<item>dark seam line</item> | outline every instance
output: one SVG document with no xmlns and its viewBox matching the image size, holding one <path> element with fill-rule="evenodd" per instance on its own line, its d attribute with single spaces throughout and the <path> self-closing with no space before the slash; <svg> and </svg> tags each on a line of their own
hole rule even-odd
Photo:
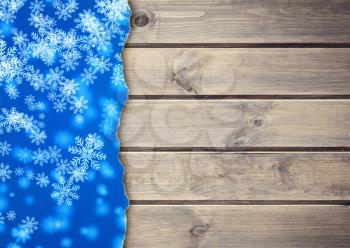
<svg viewBox="0 0 350 248">
<path fill-rule="evenodd" d="M 350 48 L 350 43 L 127 43 L 125 47 L 128 48 Z"/>
<path fill-rule="evenodd" d="M 350 147 L 121 147 L 119 152 L 350 152 Z"/>
<path fill-rule="evenodd" d="M 130 200 L 130 205 L 337 205 L 350 206 L 350 200 Z"/>
<path fill-rule="evenodd" d="M 193 99 L 197 100 L 236 100 L 234 99 L 243 100 L 301 100 L 337 100 L 342 99 L 346 100 L 350 99 L 350 95 L 129 95 L 129 100 L 189 100 Z"/>
</svg>

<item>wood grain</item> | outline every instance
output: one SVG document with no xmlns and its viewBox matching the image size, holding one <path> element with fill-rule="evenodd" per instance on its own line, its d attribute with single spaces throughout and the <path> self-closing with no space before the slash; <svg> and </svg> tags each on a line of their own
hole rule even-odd
<svg viewBox="0 0 350 248">
<path fill-rule="evenodd" d="M 240 153 L 214 153 L 192 152 L 121 152 L 121 158 L 126 166 L 126 184 L 129 200 L 169 200 L 173 201 L 194 200 L 211 200 L 215 201 L 222 200 L 315 200 L 345 200 L 350 199 L 350 153 Z"/>
<path fill-rule="evenodd" d="M 334 0 L 330 1 L 320 0 L 284 0 L 272 1 L 250 0 L 194 0 L 190 1 L 184 0 L 134 0 L 130 2 L 134 13 L 133 24 L 134 29 L 129 40 L 129 43 L 300 43 L 304 42 L 319 43 L 346 43 L 350 41 L 350 0 Z"/>
<path fill-rule="evenodd" d="M 162 248 L 166 247 L 173 248 L 210 248 L 214 247 L 227 248 L 237 247 L 244 248 L 268 247 L 273 248 L 345 248 L 349 247 L 350 237 L 350 211 L 347 207 L 339 206 L 132 206 L 128 213 L 128 234 L 126 238 L 126 248 L 143 247 Z"/>
<path fill-rule="evenodd" d="M 350 143 L 350 100 L 330 100 L 326 101 L 312 100 L 290 100 L 258 101 L 248 100 L 244 101 L 232 100 L 206 100 L 202 101 L 190 100 L 132 100 L 127 103 L 126 109 L 122 117 L 122 125 L 119 133 L 123 147 L 208 147 L 228 148 L 235 147 L 349 147 Z"/>
<path fill-rule="evenodd" d="M 125 50 L 125 73 L 131 96 L 136 95 L 174 95 L 178 96 L 185 95 L 257 95 L 343 95 L 350 94 L 350 49 L 267 49 L 224 49 L 220 48 L 212 49 L 152 49 L 130 48 Z"/>
</svg>

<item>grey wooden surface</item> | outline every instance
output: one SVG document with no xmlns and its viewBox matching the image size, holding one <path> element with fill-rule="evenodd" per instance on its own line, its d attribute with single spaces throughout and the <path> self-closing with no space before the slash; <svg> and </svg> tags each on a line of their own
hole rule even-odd
<svg viewBox="0 0 350 248">
<path fill-rule="evenodd" d="M 350 247 L 350 210 L 347 206 L 350 199 L 350 124 L 350 0 L 299 0 L 295 1 L 283 0 L 212 0 L 177 1 L 165 0 L 135 0 L 130 3 L 134 12 L 132 19 L 133 30 L 124 53 L 126 79 L 130 89 L 130 99 L 123 114 L 119 134 L 121 141 L 121 158 L 126 168 L 125 182 L 131 205 L 128 214 L 128 230 L 125 247 L 179 248 L 240 247 L 244 248 L 315 247 Z"/>
</svg>

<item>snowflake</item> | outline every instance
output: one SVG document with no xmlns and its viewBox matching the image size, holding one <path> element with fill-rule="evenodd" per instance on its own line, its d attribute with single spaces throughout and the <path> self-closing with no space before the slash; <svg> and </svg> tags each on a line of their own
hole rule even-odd
<svg viewBox="0 0 350 248">
<path fill-rule="evenodd" d="M 20 176 L 24 175 L 24 169 L 22 167 L 18 167 L 14 170 L 16 171 L 14 172 L 16 176 Z"/>
<path fill-rule="evenodd" d="M 80 188 L 79 185 L 74 185 L 72 181 L 68 180 L 67 182 L 63 177 L 58 178 L 58 183 L 53 183 L 52 186 L 54 188 L 54 192 L 51 194 L 52 198 L 56 200 L 59 205 L 65 204 L 69 206 L 72 205 L 72 200 L 78 200 L 79 198 L 79 194 L 78 196 L 77 192 Z"/>
<path fill-rule="evenodd" d="M 25 4 L 26 0 L 1 0 L 0 3 L 0 20 L 4 21 L 7 23 L 13 22 L 15 18 L 15 15 L 19 10 Z"/>
<path fill-rule="evenodd" d="M 49 162 L 50 157 L 50 153 L 46 150 L 42 150 L 39 148 L 38 150 L 33 152 L 32 155 L 32 159 L 35 165 L 39 164 L 41 166 Z"/>
<path fill-rule="evenodd" d="M 0 212 L 0 225 L 2 225 L 6 222 L 3 221 L 5 221 L 5 217 L 3 215 L 2 217 L 2 212 Z"/>
<path fill-rule="evenodd" d="M 31 2 L 29 9 L 34 13 L 38 13 L 43 11 L 45 7 L 45 5 L 42 1 L 36 0 L 33 2 Z"/>
<path fill-rule="evenodd" d="M 62 57 L 61 57 L 60 61 L 62 64 L 62 66 L 61 67 L 67 71 L 74 70 L 79 64 L 78 60 L 82 57 L 81 56 L 80 51 L 72 49 L 74 50 L 69 50 L 62 53 Z"/>
<path fill-rule="evenodd" d="M 12 145 L 6 142 L 8 141 L 3 141 L 5 142 L 0 142 L 0 155 L 3 156 L 9 155 L 12 150 L 11 146 Z"/>
<path fill-rule="evenodd" d="M 17 88 L 14 84 L 7 84 L 5 88 L 5 91 L 10 99 L 13 99 L 11 100 L 18 98 L 19 96 L 19 92 Z"/>
<path fill-rule="evenodd" d="M 112 82 L 115 86 L 118 86 L 124 82 L 124 78 L 123 67 L 122 65 L 116 65 L 113 70 Z"/>
<path fill-rule="evenodd" d="M 15 211 L 11 210 L 7 212 L 6 217 L 9 221 L 12 221 L 16 219 L 16 215 Z"/>
<path fill-rule="evenodd" d="M 47 176 L 43 173 L 40 174 L 38 173 L 36 178 L 35 178 L 37 182 L 35 183 L 38 185 L 42 188 L 45 187 L 47 187 L 50 182 L 48 176 Z"/>
<path fill-rule="evenodd" d="M 7 180 L 11 179 L 12 170 L 8 169 L 10 168 L 10 166 L 2 163 L 0 163 L 0 178 L 2 182 L 6 182 Z"/>
<path fill-rule="evenodd" d="M 44 131 L 42 131 L 34 129 L 29 136 L 30 137 L 32 141 L 31 142 L 37 145 L 38 145 L 45 142 L 45 141 L 47 137 L 46 132 Z"/>
<path fill-rule="evenodd" d="M 86 59 L 87 64 L 91 66 L 95 72 L 98 72 L 103 73 L 110 70 L 110 68 L 112 65 L 110 62 L 109 58 L 99 57 L 95 55 L 89 54 L 87 58 Z"/>
<path fill-rule="evenodd" d="M 61 159 L 57 164 L 56 171 L 58 174 L 58 175 L 62 176 L 66 174 L 70 171 L 70 164 L 67 159 Z"/>
<path fill-rule="evenodd" d="M 25 114 L 17 111 L 16 108 L 11 108 L 10 110 L 3 108 L 0 115 L 0 135 L 5 131 L 9 133 L 13 131 L 18 132 L 21 130 L 25 130 L 29 135 L 33 143 L 37 144 L 44 143 L 44 140 L 47 138 L 45 132 L 40 130 L 40 122 L 37 121 Z"/>
<path fill-rule="evenodd" d="M 16 56 L 16 48 L 8 48 L 7 50 L 7 46 L 5 41 L 0 39 L 0 85 L 1 87 L 1 83 L 5 81 L 9 83 L 13 81 L 14 80 L 18 82 L 22 80 L 21 72 L 25 71 L 24 66 L 24 65 L 20 59 Z"/>
<path fill-rule="evenodd" d="M 95 74 L 91 69 L 87 69 L 85 68 L 83 73 L 81 74 L 82 78 L 82 81 L 87 85 L 94 84 L 94 82 L 97 78 Z"/>
<path fill-rule="evenodd" d="M 34 231 L 38 229 L 38 226 L 39 222 L 33 217 L 31 217 L 27 216 L 26 218 L 22 220 L 21 228 L 27 233 L 31 234 L 35 232 Z"/>
<path fill-rule="evenodd" d="M 81 114 L 88 108 L 87 105 L 88 101 L 86 100 L 85 100 L 84 96 L 80 96 L 79 98 L 73 98 L 72 102 L 71 100 L 71 105 L 70 110 L 73 110 L 74 114 L 80 113 Z"/>
<path fill-rule="evenodd" d="M 55 145 L 54 147 L 50 146 L 48 149 L 48 153 L 50 161 L 50 163 L 57 163 L 60 159 L 62 157 L 61 153 L 61 149 L 60 149 Z"/>
<path fill-rule="evenodd" d="M 97 0 L 96 6 L 98 10 L 98 12 L 105 15 L 110 22 L 114 22 L 118 20 L 122 20 L 126 18 L 129 8 L 126 0 Z"/>
<path fill-rule="evenodd" d="M 101 160 L 105 160 L 106 159 L 106 155 L 100 151 L 103 147 L 103 143 L 100 138 L 100 137 L 95 134 L 89 134 L 84 140 L 80 137 L 79 136 L 75 138 L 75 140 L 76 146 L 70 146 L 68 149 L 69 152 L 75 156 L 72 161 L 73 166 L 81 166 L 85 168 L 89 167 L 89 166 L 96 170 L 97 169 L 99 168 L 99 163 L 97 163 Z"/>
<path fill-rule="evenodd" d="M 70 178 L 76 182 L 84 182 L 87 178 L 87 172 L 85 167 L 81 167 L 75 166 L 67 173 L 70 174 Z"/>
<path fill-rule="evenodd" d="M 64 4 L 59 0 L 54 0 L 53 5 L 56 10 L 58 10 L 54 13 L 58 16 L 58 19 L 62 19 L 66 21 L 67 19 L 71 18 L 73 13 L 75 13 L 78 8 L 78 3 L 74 0 L 68 0 L 68 3 Z"/>
<path fill-rule="evenodd" d="M 29 170 L 26 174 L 26 178 L 30 181 L 34 179 L 35 177 L 35 175 L 33 171 Z"/>
</svg>

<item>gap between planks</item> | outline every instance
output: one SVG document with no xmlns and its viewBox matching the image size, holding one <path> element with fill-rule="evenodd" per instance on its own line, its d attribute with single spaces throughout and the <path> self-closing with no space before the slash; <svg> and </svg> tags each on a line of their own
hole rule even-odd
<svg viewBox="0 0 350 248">
<path fill-rule="evenodd" d="M 350 43 L 126 43 L 125 48 L 350 48 Z"/>
</svg>

